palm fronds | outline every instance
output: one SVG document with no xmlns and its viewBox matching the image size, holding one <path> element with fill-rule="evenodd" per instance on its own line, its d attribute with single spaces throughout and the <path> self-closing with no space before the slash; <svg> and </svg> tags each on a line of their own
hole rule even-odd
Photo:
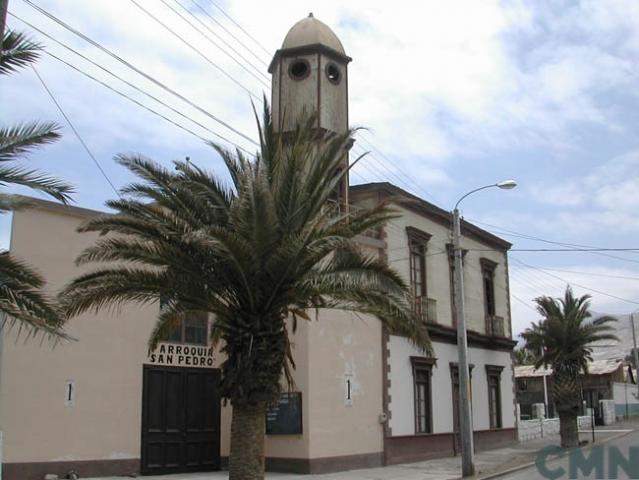
<svg viewBox="0 0 639 480">
<path fill-rule="evenodd" d="M 67 337 L 62 331 L 64 319 L 54 301 L 41 291 L 44 281 L 35 270 L 26 264 L 10 256 L 8 252 L 0 252 L 0 311 L 4 319 L 1 326 L 19 324 L 21 329 L 26 328 L 32 336 L 40 332 L 58 339 Z M 24 186 L 44 193 L 63 203 L 68 203 L 73 189 L 69 184 L 40 172 L 9 164 L 36 148 L 60 139 L 59 128 L 55 123 L 45 122 L 28 122 L 9 127 L 0 127 L 0 188 L 10 184 Z M 9 74 L 32 63 L 37 59 L 42 46 L 32 41 L 23 33 L 8 31 L 3 35 L 0 53 L 0 74 Z M 29 200 L 15 195 L 0 193 L 0 213 L 25 208 L 32 204 Z"/>
<path fill-rule="evenodd" d="M 59 339 L 64 338 L 69 338 L 62 330 L 64 322 L 64 317 L 52 299 L 43 294 L 41 290 L 44 285 L 44 281 L 38 273 L 26 264 L 14 258 L 6 251 L 1 251 L 0 256 L 0 312 L 6 316 L 1 326 L 4 327 L 6 322 L 10 327 L 19 321 L 19 329 L 26 329 L 28 336 L 34 336 L 40 333 Z"/>
<path fill-rule="evenodd" d="M 535 299 L 538 311 L 542 317 L 541 321 L 533 323 L 521 336 L 526 342 L 526 347 L 535 352 L 543 351 L 536 361 L 536 366 L 550 365 L 557 370 L 570 370 L 576 373 L 587 372 L 588 361 L 592 361 L 592 344 L 601 340 L 618 340 L 610 323 L 617 320 L 613 317 L 600 317 L 594 321 L 590 321 L 591 316 L 590 307 L 590 295 L 575 297 L 572 289 L 568 287 L 563 298 L 557 299 L 545 296 Z"/>
<path fill-rule="evenodd" d="M 318 309 L 337 309 L 373 315 L 394 333 L 405 335 L 428 352 L 430 341 L 421 321 L 413 314 L 405 281 L 385 263 L 360 253 L 354 238 L 369 229 L 379 227 L 395 215 L 387 203 L 353 213 L 335 213 L 328 206 L 345 174 L 344 159 L 352 133 L 322 135 L 313 128 L 313 117 L 301 122 L 297 129 L 285 136 L 275 132 L 267 106 L 259 132 L 261 148 L 255 160 L 213 144 L 230 173 L 231 185 L 197 166 L 176 161 L 172 170 L 139 155 L 120 156 L 116 159 L 139 179 L 122 190 L 124 197 L 107 203 L 117 213 L 90 219 L 80 230 L 103 235 L 77 259 L 79 263 L 106 262 L 110 264 L 73 280 L 60 295 L 67 315 L 76 315 L 89 310 L 114 307 L 126 302 L 158 302 L 161 297 L 163 308 L 149 343 L 150 349 L 189 311 L 206 311 L 214 316 L 213 340 L 221 340 L 226 359 L 222 366 L 222 394 L 236 404 L 272 401 L 280 391 L 282 374 L 288 378 L 294 365 L 288 331 L 289 323 L 311 318 L 306 312 Z"/>
<path fill-rule="evenodd" d="M 33 149 L 55 141 L 61 138 L 59 126 L 53 122 L 31 122 L 18 124 L 10 127 L 0 127 L 0 162 L 16 160 Z"/>
<path fill-rule="evenodd" d="M 40 44 L 29 39 L 27 35 L 23 33 L 8 30 L 3 34 L 2 47 L 0 54 L 0 74 L 10 74 L 21 68 L 29 65 L 37 60 L 42 49 Z"/>
</svg>

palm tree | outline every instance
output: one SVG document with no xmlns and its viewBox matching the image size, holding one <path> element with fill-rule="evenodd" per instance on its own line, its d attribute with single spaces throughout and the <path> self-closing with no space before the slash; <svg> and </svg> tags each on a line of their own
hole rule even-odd
<svg viewBox="0 0 639 480">
<path fill-rule="evenodd" d="M 538 357 L 534 352 L 525 347 L 516 347 L 513 351 L 515 365 L 533 365 Z"/>
<path fill-rule="evenodd" d="M 60 294 L 69 315 L 129 302 L 145 303 L 162 301 L 162 307 L 148 345 L 151 350 L 190 312 L 201 311 L 212 313 L 212 342 L 219 343 L 225 359 L 221 366 L 221 395 L 233 404 L 229 474 L 232 480 L 261 479 L 264 475 L 264 408 L 279 397 L 282 377 L 292 386 L 291 372 L 295 365 L 288 327 L 294 330 L 299 320 L 310 320 L 311 309 L 340 309 L 374 315 L 393 332 L 407 336 L 427 351 L 431 345 L 421 322 L 413 314 L 405 281 L 382 260 L 361 255 L 354 237 L 395 217 L 387 204 L 347 214 L 327 207 L 345 173 L 341 167 L 352 133 L 318 137 L 311 117 L 285 138 L 274 131 L 269 108 L 265 107 L 262 125 L 258 124 L 261 149 L 254 160 L 215 145 L 232 179 L 231 185 L 190 163 L 176 161 L 171 171 L 141 156 L 119 156 L 116 160 L 142 180 L 121 190 L 124 197 L 107 203 L 116 213 L 91 219 L 79 230 L 107 234 L 82 253 L 77 262 L 116 262 L 75 278 Z"/>
<path fill-rule="evenodd" d="M 21 327 L 26 327 L 30 334 L 45 333 L 59 339 L 65 336 L 61 330 L 64 320 L 55 304 L 42 290 L 45 281 L 35 270 L 25 263 L 13 257 L 5 250 L 0 250 L 0 313 L 3 318 L 0 327 L 4 327 L 7 321 L 11 326 L 17 322 Z M 55 123 L 39 122 L 28 122 L 8 127 L 0 127 L 0 186 L 11 185 L 20 185 L 42 192 L 64 203 L 68 202 L 73 189 L 66 183 L 37 171 L 14 165 L 20 158 L 33 149 L 60 139 L 59 128 Z M 8 31 L 3 35 L 2 50 L 0 57 L 0 74 L 10 74 L 36 60 L 42 47 L 28 39 L 24 34 Z M 0 214 L 5 213 L 29 206 L 32 203 L 23 197 L 0 192 Z"/>
<path fill-rule="evenodd" d="M 535 363 L 535 368 L 550 365 L 553 371 L 553 381 L 552 394 L 560 419 L 561 446 L 566 447 L 575 447 L 579 445 L 577 418 L 580 407 L 580 400 L 578 380 L 580 374 L 588 374 L 588 362 L 592 361 L 592 344 L 601 340 L 619 340 L 613 333 L 614 329 L 609 323 L 617 320 L 613 317 L 605 316 L 590 321 L 590 294 L 578 298 L 574 296 L 572 289 L 568 285 L 563 300 L 545 296 L 536 298 L 537 309 L 543 318 L 538 322 L 533 322 L 531 327 L 521 334 L 526 342 L 526 347 L 534 352 L 543 352 Z"/>
</svg>

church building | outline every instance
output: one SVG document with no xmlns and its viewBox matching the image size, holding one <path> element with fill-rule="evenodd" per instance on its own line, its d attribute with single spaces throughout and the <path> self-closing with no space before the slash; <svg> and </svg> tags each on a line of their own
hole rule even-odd
<svg viewBox="0 0 639 480">
<path fill-rule="evenodd" d="M 411 283 L 416 312 L 421 315 L 432 339 L 434 356 L 426 356 L 404 338 L 389 334 L 375 318 L 341 311 L 319 311 L 317 320 L 301 323 L 293 337 L 296 391 L 282 396 L 265 417 L 267 470 L 304 473 L 322 473 L 408 462 L 460 454 L 458 411 L 458 357 L 454 308 L 450 213 L 387 182 L 349 186 L 346 180 L 338 195 L 338 207 L 352 209 L 391 200 L 399 215 L 383 228 L 357 239 L 364 250 L 387 260 Z M 159 311 L 159 305 L 130 305 L 114 311 L 84 314 L 68 322 L 68 333 L 78 340 L 51 348 L 47 343 L 15 341 L 16 331 L 5 331 L 0 345 L 0 429 L 2 433 L 2 479 L 7 480 L 41 480 L 47 472 L 63 476 L 74 470 L 81 477 L 211 471 L 224 468 L 229 452 L 231 410 L 220 401 L 218 390 L 220 357 L 209 345 L 210 319 L 203 315 L 190 318 L 153 352 L 147 354 L 147 342 Z M 512 444 L 517 440 L 514 395 L 508 268 L 509 243 L 467 222 L 463 222 L 464 276 L 475 447 L 478 451 Z M 311 15 L 292 26 L 268 68 L 272 76 L 272 113 L 276 124 L 285 134 L 305 112 L 317 112 L 317 129 L 343 133 L 349 126 L 348 93 L 349 57 L 336 34 L 326 25 Z M 56 292 L 82 271 L 73 261 L 97 237 L 75 231 L 87 219 L 101 212 L 36 199 L 34 207 L 13 213 L 10 254 L 29 262 L 42 273 L 51 292 Z"/>
</svg>

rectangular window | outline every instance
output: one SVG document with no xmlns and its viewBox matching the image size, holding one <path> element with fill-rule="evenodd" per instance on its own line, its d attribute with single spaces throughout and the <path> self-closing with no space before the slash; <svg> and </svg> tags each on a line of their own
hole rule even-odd
<svg viewBox="0 0 639 480">
<path fill-rule="evenodd" d="M 494 282 L 494 275 L 497 264 L 487 259 L 482 258 L 480 261 L 481 263 L 482 280 L 483 284 L 485 313 L 487 317 L 494 317 L 496 313 Z"/>
<path fill-rule="evenodd" d="M 175 343 L 181 343 L 199 345 L 208 345 L 208 314 L 205 312 L 188 312 L 185 317 L 184 320 L 180 322 L 165 336 L 164 341 Z M 160 299 L 160 309 L 162 309 L 165 300 Z"/>
<path fill-rule="evenodd" d="M 169 342 L 199 345 L 207 345 L 208 341 L 208 314 L 204 312 L 186 314 L 186 318 L 173 328 L 166 337 L 165 341 Z"/>
<path fill-rule="evenodd" d="M 502 428 L 501 396 L 501 372 L 504 367 L 500 366 L 486 365 L 486 369 L 488 385 L 489 425 L 491 429 Z"/>
<path fill-rule="evenodd" d="M 415 433 L 432 433 L 432 406 L 431 383 L 431 370 L 434 363 L 434 359 L 418 357 L 411 357 L 411 361 L 413 369 L 414 395 Z"/>
<path fill-rule="evenodd" d="M 418 314 L 426 315 L 427 313 L 422 307 L 422 299 L 426 299 L 427 295 L 426 270 L 426 261 L 427 243 L 431 236 L 429 234 L 409 226 L 407 230 L 409 253 L 410 282 L 411 292 L 415 302 L 415 309 Z"/>
<path fill-rule="evenodd" d="M 410 276 L 412 293 L 416 299 L 426 296 L 426 283 L 425 279 L 426 259 L 426 246 L 417 240 L 411 239 L 409 241 L 410 255 Z"/>
</svg>

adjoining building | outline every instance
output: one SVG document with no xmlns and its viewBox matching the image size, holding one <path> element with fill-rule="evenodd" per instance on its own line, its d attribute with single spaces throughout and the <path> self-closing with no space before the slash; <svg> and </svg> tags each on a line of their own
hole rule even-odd
<svg viewBox="0 0 639 480">
<path fill-rule="evenodd" d="M 363 250 L 387 260 L 410 282 L 417 312 L 421 314 L 432 339 L 434 356 L 426 356 L 401 337 L 389 334 L 376 319 L 340 311 L 320 311 L 312 321 L 301 323 L 293 335 L 296 392 L 285 394 L 267 414 L 266 469 L 306 473 L 328 472 L 454 455 L 459 452 L 457 404 L 458 380 L 450 213 L 391 184 L 375 183 L 341 188 L 339 205 L 350 209 L 390 200 L 400 215 L 385 226 L 358 239 Z M 14 332 L 4 332 L 1 355 L 0 424 L 4 434 L 3 475 L 5 480 L 41 479 L 45 473 L 65 474 L 72 469 L 82 477 L 215 470 L 223 467 L 229 452 L 231 408 L 221 404 L 217 389 L 220 359 L 208 342 L 209 317 L 191 317 L 149 355 L 146 343 L 159 311 L 159 305 L 128 305 L 120 309 L 83 315 L 69 322 L 68 332 L 78 340 L 52 349 L 37 342 L 14 342 Z M 465 221 L 463 225 L 464 273 L 475 444 L 478 451 L 516 442 L 516 422 L 508 270 L 509 243 Z M 341 132 L 348 127 L 348 57 L 335 33 L 312 16 L 294 25 L 271 63 L 273 116 L 276 120 L 310 111 L 318 112 L 318 128 Z M 33 208 L 14 213 L 11 236 L 11 254 L 28 261 L 44 275 L 51 293 L 57 291 L 85 268 L 75 266 L 74 260 L 97 236 L 77 233 L 77 226 L 99 212 L 37 200 Z"/>
<path fill-rule="evenodd" d="M 586 408 L 594 408 L 596 422 L 602 422 L 602 412 L 600 406 L 600 400 L 614 400 L 613 387 L 615 383 L 624 383 L 626 378 L 624 362 L 619 359 L 605 359 L 603 360 L 595 360 L 588 363 L 588 373 L 580 375 L 579 380 L 581 397 Z M 521 419 L 534 418 L 533 405 L 545 403 L 544 376 L 546 384 L 546 394 L 548 402 L 548 417 L 556 417 L 556 407 L 552 398 L 552 369 L 543 367 L 536 369 L 531 365 L 515 366 L 516 392 L 516 401 L 520 405 Z"/>
</svg>

